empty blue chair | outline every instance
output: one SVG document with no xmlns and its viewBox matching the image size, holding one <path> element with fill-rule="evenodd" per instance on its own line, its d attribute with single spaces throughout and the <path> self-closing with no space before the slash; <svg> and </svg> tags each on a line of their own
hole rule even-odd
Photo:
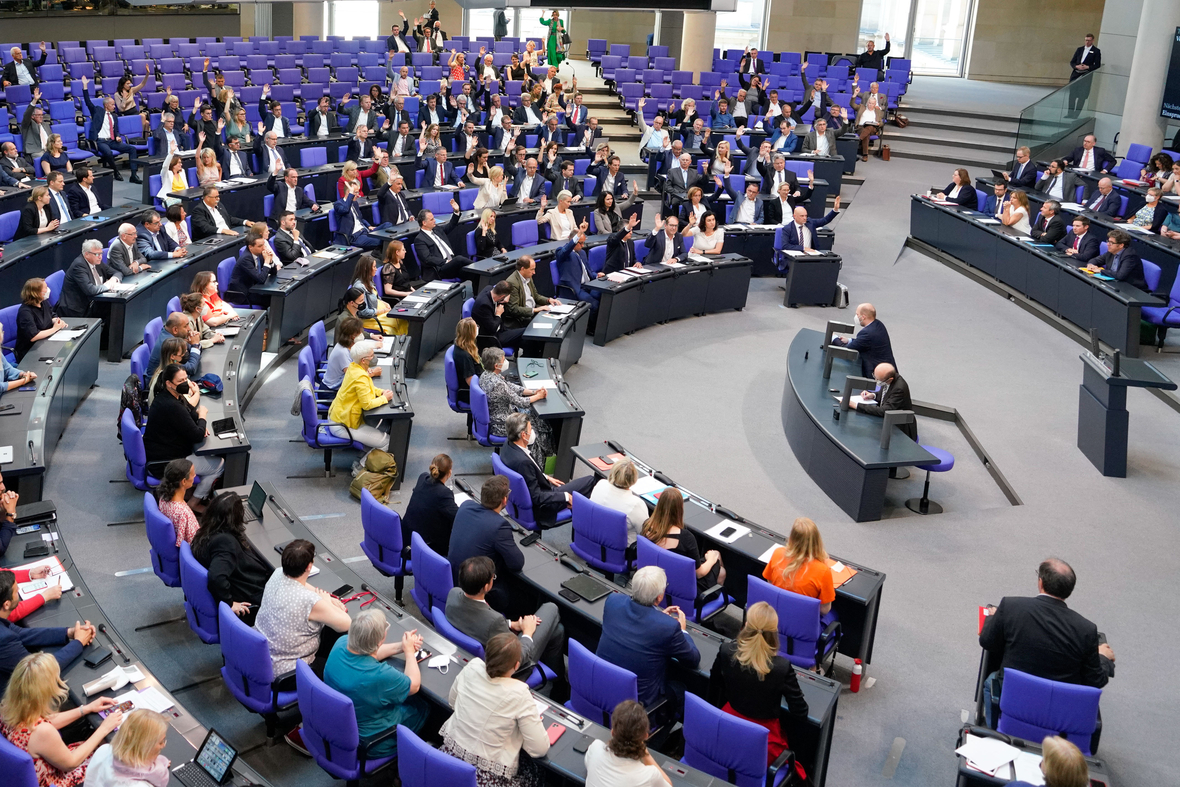
<svg viewBox="0 0 1180 787">
<path fill-rule="evenodd" d="M 160 512 L 154 496 L 150 493 L 144 493 L 144 513 L 147 536 L 149 541 L 153 572 L 167 587 L 180 587 L 179 549 L 176 545 L 176 534 L 174 526 L 168 518 Z"/>
<path fill-rule="evenodd" d="M 25 751 L 12 744 L 5 736 L 0 736 L 0 772 L 6 773 L 5 782 L 8 787 L 39 787 L 39 781 L 32 757 Z M 471 786 L 475 784 L 473 776 Z"/>
<path fill-rule="evenodd" d="M 490 416 L 486 394 L 482 390 L 479 384 L 479 379 L 477 375 L 471 381 L 469 398 L 473 421 L 473 433 L 480 445 L 487 447 L 496 447 L 506 443 L 506 438 L 492 434 L 490 426 Z M 493 456 L 494 461 L 499 457 Z"/>
<path fill-rule="evenodd" d="M 378 502 L 368 488 L 363 488 L 361 498 L 361 521 L 364 534 L 360 547 L 376 569 L 384 575 L 395 578 L 395 597 L 398 604 L 403 605 L 402 597 L 405 575 L 412 575 L 412 565 L 402 539 L 402 523 L 397 512 Z"/>
<path fill-rule="evenodd" d="M 142 385 L 146 387 L 149 381 L 146 376 L 146 371 L 150 358 L 150 348 L 145 344 L 139 344 L 131 354 L 130 369 L 131 373 L 139 377 Z"/>
<path fill-rule="evenodd" d="M 1141 168 L 1146 166 L 1152 155 L 1152 146 L 1136 143 L 1132 143 L 1129 147 L 1126 154 L 1126 159 L 1138 162 Z"/>
<path fill-rule="evenodd" d="M 637 543 L 638 567 L 653 565 L 663 568 L 667 577 L 667 588 L 665 594 L 665 606 L 676 605 L 685 612 L 688 618 L 699 624 L 723 610 L 732 601 L 722 586 L 717 585 L 698 594 L 695 562 L 690 558 L 660 547 L 641 535 Z"/>
<path fill-rule="evenodd" d="M 191 628 L 205 644 L 218 644 L 220 640 L 217 603 L 207 588 L 208 576 L 207 570 L 195 559 L 187 542 L 182 542 L 179 552 L 181 586 L 184 592 L 186 617 Z M 269 654 L 266 660 L 269 664 Z"/>
<path fill-rule="evenodd" d="M 454 586 L 454 581 L 451 567 L 447 559 L 430 548 L 416 531 L 411 537 L 411 554 L 415 565 L 414 580 L 410 593 L 422 614 L 433 624 L 433 611 L 434 607 L 445 608 L 447 595 Z"/>
<path fill-rule="evenodd" d="M 334 778 L 345 780 L 347 787 L 358 787 L 361 777 L 377 772 L 397 760 L 396 755 L 370 759 L 367 752 L 371 746 L 396 734 L 398 728 L 394 727 L 366 741 L 360 738 L 354 705 L 351 699 L 328 686 L 316 676 L 308 664 L 301 660 L 296 663 L 297 700 L 303 720 L 301 734 L 304 744 L 318 765 Z"/>
<path fill-rule="evenodd" d="M 333 450 L 337 448 L 350 448 L 363 451 L 368 449 L 363 444 L 350 439 L 335 436 L 329 431 L 330 421 L 319 418 L 314 396 L 310 390 L 302 389 L 300 395 L 300 405 L 302 426 L 301 436 L 308 446 L 324 452 L 325 477 L 332 477 L 331 463 Z"/>
<path fill-rule="evenodd" d="M 16 304 L 0 309 L 0 328 L 3 334 L 3 349 L 8 352 L 12 352 L 17 340 L 17 315 L 20 308 L 20 304 Z"/>
<path fill-rule="evenodd" d="M 476 787 L 476 770 L 474 766 L 436 749 L 424 741 L 406 726 L 400 724 L 397 728 L 398 771 L 403 787 Z"/>
<path fill-rule="evenodd" d="M 683 732 L 684 736 L 684 755 L 681 762 L 739 787 L 775 787 L 784 783 L 794 771 L 794 753 L 788 749 L 767 767 L 768 730 L 756 723 L 739 718 L 711 705 L 696 695 L 690 693 L 685 695 Z"/>
<path fill-rule="evenodd" d="M 609 728 L 611 716 L 618 703 L 628 699 L 637 701 L 637 678 L 634 673 L 598 657 L 571 637 L 568 642 L 570 698 L 565 704 L 571 710 Z"/>
<path fill-rule="evenodd" d="M 511 234 L 512 244 L 514 249 L 522 249 L 531 246 L 537 245 L 539 237 L 537 222 L 528 220 L 521 220 L 511 225 Z"/>
<path fill-rule="evenodd" d="M 820 600 L 781 589 L 754 575 L 748 575 L 747 607 L 762 600 L 774 608 L 778 616 L 779 650 L 780 654 L 798 666 L 808 669 L 821 665 L 830 654 L 834 658 L 842 632 L 840 623 L 833 619 L 825 625 L 820 614 Z"/>
<path fill-rule="evenodd" d="M 1144 273 L 1144 278 L 1147 285 L 1147 291 L 1154 293 L 1158 288 L 1162 273 L 1160 266 L 1145 259 L 1141 260 Z"/>
<path fill-rule="evenodd" d="M 291 708 L 296 704 L 296 692 L 279 688 L 280 683 L 287 675 L 275 676 L 266 636 L 241 620 L 225 602 L 220 602 L 218 608 L 220 637 L 224 664 L 220 672 L 228 690 L 247 709 L 262 716 L 265 722 L 267 738 L 274 739 L 277 733 L 278 713 Z M 298 663 L 307 666 L 301 659 Z"/>
<path fill-rule="evenodd" d="M 928 496 L 930 483 L 930 473 L 936 473 L 947 472 L 954 467 L 954 459 L 953 455 L 942 449 L 926 445 L 921 446 L 940 460 L 936 464 L 922 466 L 926 473 L 926 477 L 922 497 L 908 499 L 905 504 L 908 509 L 922 515 L 943 513 L 943 508 L 938 503 L 930 500 Z"/>
<path fill-rule="evenodd" d="M 147 492 L 159 485 L 159 479 L 150 475 L 147 468 L 146 453 L 143 442 L 143 436 L 135 422 L 130 408 L 124 410 L 120 418 L 120 432 L 125 460 L 125 474 L 128 480 L 137 490 Z"/>
<path fill-rule="evenodd" d="M 462 318 L 470 318 L 473 310 L 474 298 L 467 298 L 462 305 Z"/>
<path fill-rule="evenodd" d="M 1091 755 L 1091 739 L 1097 725 L 1101 688 L 1058 682 L 1034 676 L 1015 669 L 1005 668 L 1000 704 L 1001 715 L 996 731 L 1031 741 L 1040 741 L 1046 736 L 1059 735 L 1071 741 L 1087 756 Z"/>
<path fill-rule="evenodd" d="M 522 476 L 509 468 L 502 462 L 498 454 L 492 454 L 492 461 L 494 474 L 506 476 L 509 480 L 510 488 L 508 507 L 513 517 L 524 527 L 532 531 L 540 532 L 541 528 L 536 519 L 532 500 L 526 482 Z M 573 518 L 571 509 L 563 509 L 556 515 L 556 523 L 560 524 Z"/>
<path fill-rule="evenodd" d="M 627 517 L 625 513 L 596 503 L 577 492 L 573 492 L 572 525 L 573 537 L 570 548 L 580 557 L 593 567 L 610 575 L 627 571 L 631 565 L 626 556 L 628 542 Z"/>
<path fill-rule="evenodd" d="M 164 320 L 160 317 L 156 317 L 147 323 L 144 329 L 143 338 L 143 343 L 148 346 L 149 353 L 153 351 L 157 340 L 162 329 Z"/>
<path fill-rule="evenodd" d="M 236 258 L 229 257 L 218 263 L 217 272 L 218 289 L 221 297 L 236 308 L 247 309 L 251 307 L 246 302 L 246 294 L 228 290 L 229 282 L 231 281 L 233 268 L 236 263 Z"/>
<path fill-rule="evenodd" d="M 164 317 L 166 319 L 168 315 L 182 310 L 179 296 L 173 296 L 168 302 Z"/>
<path fill-rule="evenodd" d="M 314 360 L 316 364 L 321 366 L 327 362 L 327 348 L 326 329 L 322 320 L 319 320 L 311 326 L 308 332 L 308 345 L 313 349 Z"/>
<path fill-rule="evenodd" d="M 0 214 L 0 243 L 7 243 L 12 241 L 19 225 L 20 215 L 20 210 L 15 210 Z"/>
</svg>

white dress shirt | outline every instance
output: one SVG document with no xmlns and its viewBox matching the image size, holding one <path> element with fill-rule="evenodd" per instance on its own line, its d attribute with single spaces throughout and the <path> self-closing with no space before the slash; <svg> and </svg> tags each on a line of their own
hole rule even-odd
<svg viewBox="0 0 1180 787">
<path fill-rule="evenodd" d="M 215 209 L 209 209 L 216 227 L 219 232 L 229 228 L 219 210 Z"/>
<path fill-rule="evenodd" d="M 661 261 L 666 262 L 674 257 L 674 237 L 672 238 L 667 237 L 666 231 L 660 230 L 665 234 L 664 243 L 664 249 Z"/>
<path fill-rule="evenodd" d="M 101 208 L 95 195 L 90 187 L 82 186 L 81 187 L 87 197 L 89 205 L 88 208 L 88 215 L 94 215 L 100 212 Z"/>
<path fill-rule="evenodd" d="M 288 187 L 288 193 L 285 210 L 294 214 L 297 210 L 297 196 L 296 189 Z"/>
<path fill-rule="evenodd" d="M 542 119 L 537 115 L 532 106 L 527 107 L 525 112 L 526 116 L 526 125 L 542 125 Z"/>
<path fill-rule="evenodd" d="M 98 133 L 98 139 L 113 140 L 116 135 L 115 128 L 115 121 L 112 112 L 106 112 L 105 120 Z M 42 129 L 42 143 L 44 146 L 45 138 L 45 133 Z"/>
<path fill-rule="evenodd" d="M 734 223 L 753 224 L 755 217 L 755 202 L 747 199 L 743 201 L 734 218 Z"/>
<path fill-rule="evenodd" d="M 64 195 L 64 191 L 55 191 L 50 188 L 50 193 L 57 204 L 62 223 L 68 222 L 73 218 Z"/>
<path fill-rule="evenodd" d="M 23 61 L 15 65 L 15 67 L 18 84 L 23 85 L 32 85 L 34 81 L 25 63 Z"/>
<path fill-rule="evenodd" d="M 241 161 L 238 155 L 238 152 L 230 151 L 229 160 L 229 176 L 235 176 L 242 175 L 243 171 L 241 165 Z"/>
<path fill-rule="evenodd" d="M 825 156 L 830 155 L 830 149 L 828 139 L 826 135 L 821 135 L 817 134 L 817 139 L 815 151 L 818 155 Z"/>
<path fill-rule="evenodd" d="M 796 231 L 799 238 L 804 249 L 809 249 L 813 247 L 810 229 L 807 227 L 806 223 L 800 224 L 796 222 L 795 225 Z"/>
<path fill-rule="evenodd" d="M 327 137 L 330 133 L 329 124 L 329 120 L 326 113 L 320 113 L 316 135 L 319 137 Z"/>
<path fill-rule="evenodd" d="M 535 179 L 535 176 L 526 175 L 522 181 L 519 190 L 518 197 L 526 197 L 531 195 L 532 191 L 532 186 Z"/>
</svg>

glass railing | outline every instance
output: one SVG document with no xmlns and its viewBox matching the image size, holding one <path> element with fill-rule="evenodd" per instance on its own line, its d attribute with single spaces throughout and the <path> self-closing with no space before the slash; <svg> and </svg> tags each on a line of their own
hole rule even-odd
<svg viewBox="0 0 1180 787">
<path fill-rule="evenodd" d="M 88 16 L 114 16 L 171 15 L 199 13 L 204 14 L 239 14 L 238 4 L 215 3 L 205 4 L 154 4 L 149 0 L 88 0 L 84 2 L 73 2 L 66 0 L 60 3 L 22 2 L 0 2 L 0 18 L 22 19 L 41 18 L 70 18 Z"/>
<path fill-rule="evenodd" d="M 1066 154 L 1077 146 L 1079 137 L 1087 133 L 1095 133 L 1099 145 L 1111 150 L 1120 126 L 1128 82 L 1128 77 L 1100 70 L 1083 76 L 1051 93 L 1024 109 L 1020 114 L 1016 143 L 1014 149 L 1025 146 L 1030 149 L 1034 160 L 1045 160 Z"/>
</svg>

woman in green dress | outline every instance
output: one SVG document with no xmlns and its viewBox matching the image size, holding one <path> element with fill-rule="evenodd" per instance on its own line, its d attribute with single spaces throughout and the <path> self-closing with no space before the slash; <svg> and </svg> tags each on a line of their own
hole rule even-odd
<svg viewBox="0 0 1180 787">
<path fill-rule="evenodd" d="M 561 24 L 558 11 L 554 10 L 550 19 L 540 18 L 539 23 L 548 27 L 548 34 L 546 39 L 547 53 L 547 66 L 559 67 L 564 57 L 562 50 L 559 28 Z"/>
</svg>

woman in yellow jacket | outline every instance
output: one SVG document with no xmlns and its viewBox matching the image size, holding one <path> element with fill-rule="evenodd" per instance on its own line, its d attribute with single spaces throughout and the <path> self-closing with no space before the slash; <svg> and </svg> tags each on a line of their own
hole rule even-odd
<svg viewBox="0 0 1180 787">
<path fill-rule="evenodd" d="M 377 344 L 370 341 L 357 341 L 350 350 L 351 362 L 345 371 L 342 383 L 329 410 L 330 433 L 341 438 L 351 439 L 372 448 L 389 449 L 389 435 L 378 428 L 364 423 L 364 413 L 387 404 L 393 397 L 393 391 L 379 389 L 375 386 L 369 373 Z"/>
</svg>

